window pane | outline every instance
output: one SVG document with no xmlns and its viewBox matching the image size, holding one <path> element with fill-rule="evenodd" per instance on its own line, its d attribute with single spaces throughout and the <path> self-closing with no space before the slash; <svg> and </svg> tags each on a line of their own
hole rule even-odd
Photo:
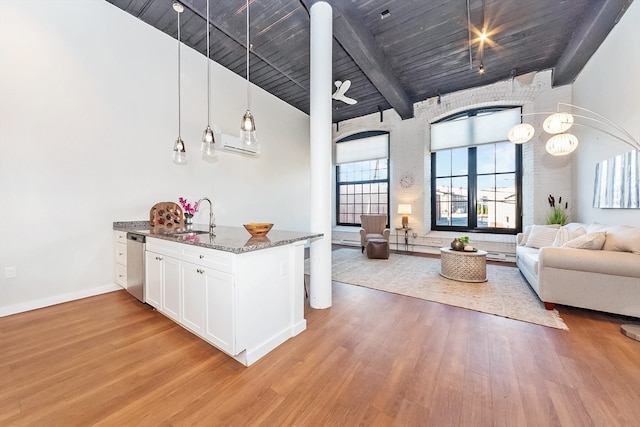
<svg viewBox="0 0 640 427">
<path fill-rule="evenodd" d="M 467 183 L 468 181 L 466 177 L 457 177 L 452 178 L 451 201 L 451 225 L 458 226 L 464 226 L 468 225 L 468 190 Z"/>
<path fill-rule="evenodd" d="M 447 150 L 436 153 L 436 176 L 440 177 L 445 176 L 451 176 L 451 150 Z"/>
<path fill-rule="evenodd" d="M 495 173 L 495 145 L 491 144 L 489 145 L 478 146 L 476 150 L 477 173 L 480 174 Z"/>
<path fill-rule="evenodd" d="M 451 178 L 436 178 L 435 210 L 434 215 L 436 215 L 436 224 L 441 225 L 450 225 L 451 203 Z"/>
<path fill-rule="evenodd" d="M 515 204 L 498 202 L 496 204 L 495 227 L 500 228 L 515 228 L 515 212 L 516 208 Z"/>
<path fill-rule="evenodd" d="M 458 149 L 451 150 L 452 158 L 452 171 L 451 175 L 455 176 L 458 175 L 466 175 L 468 172 L 468 148 L 460 148 Z"/>
<path fill-rule="evenodd" d="M 501 143 L 495 144 L 496 156 L 496 161 L 495 161 L 497 173 L 506 172 L 514 172 L 516 169 L 516 145 L 510 142 Z"/>
</svg>

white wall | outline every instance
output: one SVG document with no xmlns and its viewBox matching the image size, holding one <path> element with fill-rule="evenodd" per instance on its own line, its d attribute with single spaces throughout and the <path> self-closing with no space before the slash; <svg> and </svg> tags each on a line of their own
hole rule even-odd
<svg viewBox="0 0 640 427">
<path fill-rule="evenodd" d="M 213 201 L 217 224 L 238 226 L 251 221 L 272 221 L 276 228 L 302 231 L 309 228 L 309 117 L 260 89 L 253 88 L 252 105 L 263 153 L 258 159 L 220 151 L 213 160 L 204 160 L 199 153 L 200 138 L 206 124 L 206 57 L 182 45 L 182 135 L 190 159 L 187 166 L 174 165 L 170 157 L 177 134 L 177 41 L 104 1 L 65 2 L 4 0 L 0 2 L 0 315 L 7 314 L 114 289 L 112 221 L 148 220 L 150 206 L 159 201 L 177 201 L 181 195 L 191 201 L 207 196 Z M 246 81 L 212 62 L 212 123 L 224 133 L 237 135 L 246 104 Z M 17 278 L 4 278 L 6 267 L 17 267 Z M 207 222 L 209 212 L 205 208 L 196 218 L 196 222 Z"/>
<path fill-rule="evenodd" d="M 640 139 L 640 2 L 634 1 L 618 23 L 586 65 L 573 85 L 573 104 L 595 111 L 619 124 L 631 134 L 638 142 Z M 596 163 L 630 150 L 630 146 L 599 132 L 583 129 L 575 131 L 581 143 L 574 153 L 575 159 L 574 183 L 577 197 L 576 204 L 580 221 L 588 223 L 594 222 L 640 226 L 640 209 L 600 209 L 592 207 L 593 189 Z"/>
</svg>

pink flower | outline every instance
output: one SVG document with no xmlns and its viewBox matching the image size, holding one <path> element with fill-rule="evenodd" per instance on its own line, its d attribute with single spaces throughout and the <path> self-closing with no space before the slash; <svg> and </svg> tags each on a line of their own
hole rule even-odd
<svg viewBox="0 0 640 427">
<path fill-rule="evenodd" d="M 189 203 L 188 203 L 187 199 L 181 197 L 180 196 L 179 201 L 183 209 L 185 217 L 188 218 L 193 217 L 193 216 L 197 210 L 198 205 L 197 201 L 193 206 Z"/>
</svg>

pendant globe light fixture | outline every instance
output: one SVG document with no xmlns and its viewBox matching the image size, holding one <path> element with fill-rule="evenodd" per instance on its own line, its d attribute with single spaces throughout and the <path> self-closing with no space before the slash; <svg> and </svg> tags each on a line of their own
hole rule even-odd
<svg viewBox="0 0 640 427">
<path fill-rule="evenodd" d="M 554 156 L 566 156 L 575 151 L 579 144 L 578 137 L 566 131 L 574 127 L 582 127 L 596 130 L 627 144 L 636 150 L 640 150 L 640 143 L 627 131 L 615 122 L 591 110 L 571 104 L 559 102 L 557 106 L 557 111 L 552 113 L 546 112 L 520 114 L 522 117 L 536 115 L 548 115 L 544 121 L 542 126 L 545 132 L 552 135 L 545 145 L 546 152 Z M 512 143 L 521 144 L 531 140 L 535 132 L 534 127 L 526 123 L 520 123 L 511 128 L 508 134 L 508 138 Z M 567 109 L 574 109 L 583 112 L 583 114 L 577 114 L 566 111 L 560 111 L 561 107 Z M 594 122 L 597 126 L 590 124 Z"/>
<path fill-rule="evenodd" d="M 175 1 L 172 6 L 177 13 L 178 17 L 178 28 L 177 32 L 178 48 L 178 89 L 178 137 L 174 144 L 173 157 L 174 163 L 182 165 L 187 164 L 187 159 L 185 147 L 183 140 L 181 138 L 181 104 L 180 67 L 180 46 L 181 42 L 180 37 L 180 15 L 184 10 L 183 5 Z"/>
<path fill-rule="evenodd" d="M 202 152 L 207 155 L 212 155 L 215 147 L 215 140 L 213 131 L 210 125 L 210 25 L 209 21 L 210 17 L 209 12 L 209 0 L 207 0 L 207 6 L 206 10 L 207 18 L 206 20 L 207 24 L 207 125 L 203 133 L 201 148 Z"/>
<path fill-rule="evenodd" d="M 249 0 L 246 0 L 246 37 L 247 41 L 246 46 L 246 68 L 247 90 L 247 109 L 242 118 L 241 125 L 240 138 L 241 142 L 247 145 L 252 145 L 257 143 L 257 138 L 255 122 L 253 116 L 250 111 L 251 95 L 250 89 L 249 66 L 249 52 L 250 48 L 249 33 L 249 24 L 250 20 L 249 11 Z"/>
</svg>

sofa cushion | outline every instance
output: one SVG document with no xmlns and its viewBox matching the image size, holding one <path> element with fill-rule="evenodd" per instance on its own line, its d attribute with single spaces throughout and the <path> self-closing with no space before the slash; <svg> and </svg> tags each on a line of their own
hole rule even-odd
<svg viewBox="0 0 640 427">
<path fill-rule="evenodd" d="M 559 228 L 556 235 L 554 240 L 551 246 L 557 247 L 561 247 L 565 243 L 576 238 L 586 234 L 586 228 L 582 227 L 571 228 L 566 226 L 562 226 L 564 227 Z"/>
<path fill-rule="evenodd" d="M 520 259 L 522 264 L 531 271 L 536 274 L 538 274 L 539 250 L 534 248 L 523 247 L 518 249 L 518 255 Z"/>
<path fill-rule="evenodd" d="M 560 247 L 567 248 L 584 249 L 595 250 L 599 250 L 603 247 L 606 237 L 606 232 L 594 232 L 592 233 L 588 233 L 567 242 Z"/>
<path fill-rule="evenodd" d="M 560 226 L 558 225 L 532 225 L 531 230 L 524 246 L 535 248 L 540 248 L 546 246 L 551 246 L 555 238 L 557 232 Z"/>
<path fill-rule="evenodd" d="M 640 254 L 640 227 L 624 226 L 610 226 L 604 228 L 600 231 L 606 231 L 606 238 L 602 250 L 612 251 L 631 252 L 636 254 Z"/>
</svg>

